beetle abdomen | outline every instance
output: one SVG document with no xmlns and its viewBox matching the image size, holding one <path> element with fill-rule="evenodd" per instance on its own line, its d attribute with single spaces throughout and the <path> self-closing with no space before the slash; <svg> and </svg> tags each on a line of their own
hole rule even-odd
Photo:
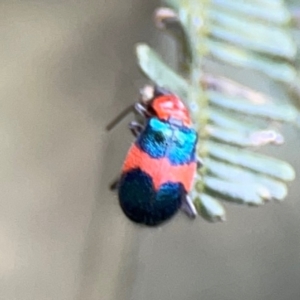
<svg viewBox="0 0 300 300">
<path fill-rule="evenodd" d="M 158 225 L 172 217 L 177 212 L 181 205 L 182 197 L 184 197 L 186 193 L 182 184 L 175 182 L 165 182 L 156 190 L 154 186 L 152 178 L 145 172 L 138 168 L 129 170 L 122 175 L 119 185 L 119 198 L 120 204 L 125 214 L 133 221 L 138 223 L 142 223 L 146 225 L 153 226 Z"/>
<path fill-rule="evenodd" d="M 176 126 L 173 124 L 152 117 L 147 123 L 145 128 L 130 149 L 124 163 L 122 170 L 122 175 L 119 184 L 119 196 L 120 204 L 125 214 L 132 220 L 138 223 L 142 223 L 146 225 L 155 226 L 172 217 L 178 210 L 182 203 L 182 201 L 191 188 L 196 169 L 195 150 L 197 139 L 197 133 L 192 129 L 182 125 Z"/>
</svg>

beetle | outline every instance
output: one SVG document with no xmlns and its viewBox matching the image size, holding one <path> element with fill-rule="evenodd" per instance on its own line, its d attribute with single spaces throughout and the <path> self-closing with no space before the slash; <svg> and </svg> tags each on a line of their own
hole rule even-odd
<svg viewBox="0 0 300 300">
<path fill-rule="evenodd" d="M 201 167 L 202 163 L 196 156 L 196 148 L 198 137 L 197 133 L 194 129 L 188 110 L 178 96 L 161 87 L 146 86 L 141 92 L 141 96 L 138 102 L 123 112 L 117 119 L 107 126 L 108 131 L 133 108 L 142 118 L 142 123 L 135 120 L 129 123 L 129 127 L 136 139 L 129 150 L 122 168 L 121 176 L 111 185 L 111 189 L 117 189 L 121 208 L 127 217 L 134 222 L 150 226 L 156 226 L 168 220 L 176 214 L 180 208 L 191 218 L 196 217 L 197 211 L 189 195 L 197 167 Z"/>
</svg>

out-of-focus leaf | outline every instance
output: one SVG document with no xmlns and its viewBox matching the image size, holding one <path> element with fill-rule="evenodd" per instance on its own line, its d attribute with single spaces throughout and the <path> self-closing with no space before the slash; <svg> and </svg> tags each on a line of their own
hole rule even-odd
<svg viewBox="0 0 300 300">
<path fill-rule="evenodd" d="M 271 143 L 276 144 L 282 144 L 283 137 L 278 133 L 273 130 L 272 135 L 269 139 L 265 138 L 266 139 L 261 138 L 261 143 L 257 136 L 257 132 L 242 131 L 230 130 L 214 126 L 206 126 L 206 136 L 213 140 L 227 144 L 232 145 L 239 147 L 249 147 L 258 146 L 262 144 L 267 144 Z M 279 139 L 280 143 L 277 142 Z"/>
<path fill-rule="evenodd" d="M 257 21 L 249 20 L 247 22 L 242 18 L 237 15 L 226 14 L 217 10 L 210 9 L 209 12 L 209 18 L 213 23 L 209 26 L 211 35 L 226 42 L 231 43 L 244 48 L 270 55 L 279 56 L 289 59 L 294 59 L 296 54 L 297 48 L 295 44 L 291 39 L 289 34 L 282 28 L 273 26 L 273 27 L 266 23 L 257 23 Z"/>
<path fill-rule="evenodd" d="M 208 110 L 209 119 L 212 123 L 212 124 L 216 125 L 225 129 L 235 130 L 239 127 L 239 131 L 246 132 L 258 130 L 262 128 L 260 123 L 258 124 L 257 124 L 253 122 L 252 123 L 239 116 L 239 118 L 230 111 L 225 111 L 217 108 L 211 107 Z M 267 123 L 263 122 L 264 129 L 267 125 Z"/>
<path fill-rule="evenodd" d="M 290 123 L 296 122 L 297 118 L 299 114 L 295 107 L 287 104 L 277 105 L 268 103 L 259 105 L 255 105 L 237 98 L 228 97 L 220 93 L 212 91 L 207 92 L 211 104 L 226 109 L 236 111 L 242 114 L 271 119 L 278 121 L 287 122 L 292 122 Z"/>
<path fill-rule="evenodd" d="M 283 181 L 290 181 L 295 179 L 295 173 L 292 167 L 287 163 L 283 161 L 264 155 L 246 150 L 241 151 L 240 149 L 230 146 L 217 143 L 210 141 L 206 141 L 206 149 L 210 156 L 214 157 L 215 159 L 219 160 L 235 165 L 252 170 L 258 173 L 262 173 L 273 177 Z"/>
<path fill-rule="evenodd" d="M 242 204 L 255 205 L 263 205 L 265 201 L 262 197 L 265 192 L 263 186 L 257 186 L 252 183 L 240 183 L 238 184 L 231 182 L 226 181 L 209 176 L 205 176 L 203 180 L 205 188 L 204 191 L 216 197 L 219 197 L 224 200 L 235 202 Z"/>
<path fill-rule="evenodd" d="M 235 81 L 229 79 L 222 76 L 218 76 L 207 73 L 203 73 L 201 80 L 202 85 L 205 90 L 210 90 L 218 92 L 223 94 L 227 96 L 231 96 L 234 98 L 238 98 L 246 100 L 254 104 L 260 104 L 271 103 L 273 100 L 266 95 L 252 89 Z"/>
<path fill-rule="evenodd" d="M 290 15 L 287 10 L 284 6 L 279 4 L 275 5 L 272 3 L 268 3 L 261 1 L 255 5 L 254 1 L 248 0 L 249 1 L 221 0 L 211 0 L 213 5 L 217 8 L 236 13 L 243 17 L 251 18 L 269 23 L 271 22 L 279 25 L 283 25 L 290 21 Z"/>
<path fill-rule="evenodd" d="M 289 63 L 280 61 L 278 62 L 274 59 L 251 52 L 245 50 L 228 44 L 224 42 L 214 41 L 210 40 L 206 40 L 206 46 L 213 58 L 215 58 L 226 63 L 231 64 L 235 66 L 247 68 L 264 73 L 273 79 L 286 83 L 291 83 L 295 81 L 297 77 L 296 69 Z"/>
<path fill-rule="evenodd" d="M 226 213 L 224 207 L 220 204 L 221 203 L 210 196 L 206 194 L 202 193 L 201 198 L 197 196 L 195 198 L 194 202 L 196 206 L 197 209 L 203 217 L 209 221 L 213 222 L 220 221 L 225 221 L 226 219 Z"/>
<path fill-rule="evenodd" d="M 214 175 L 222 179 L 233 182 L 237 183 L 242 182 L 253 183 L 257 186 L 261 185 L 265 187 L 270 195 L 272 199 L 280 201 L 286 197 L 287 192 L 287 188 L 285 184 L 269 176 L 255 173 L 248 169 L 244 169 L 238 166 L 230 165 L 210 158 L 206 158 L 204 162 L 205 166 L 208 170 L 209 173 Z"/>
<path fill-rule="evenodd" d="M 175 73 L 170 67 L 166 65 L 155 51 L 151 49 L 148 45 L 144 44 L 138 44 L 136 48 L 137 58 L 138 56 L 139 65 L 141 69 L 145 74 L 149 78 L 158 85 L 169 89 L 185 99 L 187 96 L 188 85 L 186 81 L 180 76 Z"/>
<path fill-rule="evenodd" d="M 222 1 L 218 0 L 213 0 L 212 2 L 191 0 L 187 1 L 181 0 L 168 0 L 163 1 L 170 6 L 178 13 L 178 17 L 181 22 L 187 36 L 187 40 L 195 44 L 191 47 L 194 54 L 198 53 L 205 57 L 207 52 L 214 58 L 226 63 L 255 70 L 261 72 L 274 79 L 289 84 L 295 84 L 297 77 L 297 73 L 294 66 L 290 61 L 294 59 L 297 51 L 297 46 L 290 33 L 286 27 L 290 21 L 291 17 L 283 2 L 250 1 L 236 2 L 229 0 Z"/>
</svg>

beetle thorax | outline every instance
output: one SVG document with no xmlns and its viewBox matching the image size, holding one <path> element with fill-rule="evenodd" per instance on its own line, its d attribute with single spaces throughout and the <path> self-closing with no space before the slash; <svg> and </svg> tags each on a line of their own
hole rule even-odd
<svg viewBox="0 0 300 300">
<path fill-rule="evenodd" d="M 158 97 L 154 99 L 153 100 L 150 105 L 151 109 L 155 112 L 155 114 L 158 118 L 163 120 L 176 119 L 179 121 L 181 121 L 184 125 L 189 126 L 191 125 L 191 121 L 189 113 L 187 109 L 183 103 L 177 96 L 173 95 L 164 95 Z"/>
</svg>

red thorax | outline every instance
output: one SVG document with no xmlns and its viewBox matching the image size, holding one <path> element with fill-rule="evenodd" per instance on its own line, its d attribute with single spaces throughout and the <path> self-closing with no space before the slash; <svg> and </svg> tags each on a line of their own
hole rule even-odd
<svg viewBox="0 0 300 300">
<path fill-rule="evenodd" d="M 159 96 L 153 99 L 149 105 L 149 106 L 154 112 L 156 116 L 160 119 L 166 120 L 167 121 L 171 119 L 175 119 L 182 122 L 184 125 L 190 127 L 192 124 L 189 112 L 181 100 L 176 96 L 172 94 L 167 95 Z"/>
</svg>

